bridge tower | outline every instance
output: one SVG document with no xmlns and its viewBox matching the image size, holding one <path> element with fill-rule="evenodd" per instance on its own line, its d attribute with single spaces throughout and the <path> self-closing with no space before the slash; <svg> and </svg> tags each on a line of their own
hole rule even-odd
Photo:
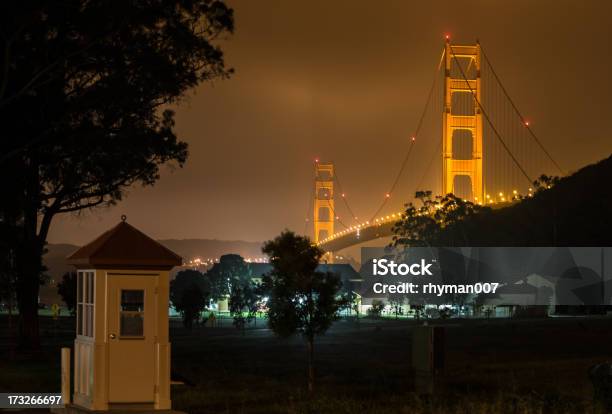
<svg viewBox="0 0 612 414">
<path fill-rule="evenodd" d="M 455 176 L 469 176 L 471 185 L 473 202 L 482 202 L 484 190 L 483 185 L 483 128 L 482 115 L 478 102 L 481 102 L 481 79 L 480 75 L 481 63 L 481 52 L 479 43 L 473 46 L 451 45 L 447 38 L 445 49 L 445 88 L 443 122 L 443 165 L 442 184 L 443 194 L 454 193 Z M 453 152 L 453 141 L 456 137 L 458 131 L 470 131 L 472 144 L 471 155 L 470 159 L 458 159 Z M 457 114 L 458 105 L 458 98 L 465 98 L 465 94 L 473 94 L 470 100 L 473 107 L 473 112 Z M 457 65 L 458 61 L 467 63 L 466 67 L 461 70 Z"/>
<path fill-rule="evenodd" d="M 334 208 L 334 167 L 333 163 L 321 163 L 317 161 L 315 164 L 315 181 L 314 204 L 313 214 L 314 230 L 314 242 L 317 243 L 325 238 L 334 234 L 335 209 Z"/>
</svg>

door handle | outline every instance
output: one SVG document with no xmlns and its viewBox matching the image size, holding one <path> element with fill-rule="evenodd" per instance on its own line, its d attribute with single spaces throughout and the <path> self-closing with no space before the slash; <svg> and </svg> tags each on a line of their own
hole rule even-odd
<svg viewBox="0 0 612 414">
<path fill-rule="evenodd" d="M 110 339 L 115 339 L 116 337 L 117 336 L 113 333 L 112 332 L 109 336 Z"/>
</svg>

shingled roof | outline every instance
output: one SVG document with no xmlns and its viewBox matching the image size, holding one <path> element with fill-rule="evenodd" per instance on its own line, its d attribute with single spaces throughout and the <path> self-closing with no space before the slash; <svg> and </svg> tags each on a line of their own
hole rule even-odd
<svg viewBox="0 0 612 414">
<path fill-rule="evenodd" d="M 78 267 L 84 267 L 89 266 L 99 268 L 127 268 L 156 269 L 165 270 L 182 264 L 182 258 L 178 255 L 151 238 L 126 222 L 123 221 L 67 257 L 67 262 Z"/>
</svg>

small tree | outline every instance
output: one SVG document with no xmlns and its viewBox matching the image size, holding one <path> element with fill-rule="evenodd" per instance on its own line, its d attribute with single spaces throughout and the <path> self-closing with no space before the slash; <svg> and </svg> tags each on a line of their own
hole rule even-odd
<svg viewBox="0 0 612 414">
<path fill-rule="evenodd" d="M 533 183 L 536 193 L 550 189 L 558 183 L 560 179 L 558 176 L 549 176 L 542 173 Z"/>
<path fill-rule="evenodd" d="M 399 315 L 403 313 L 403 309 L 402 307 L 404 303 L 404 299 L 405 299 L 403 294 L 390 294 L 388 300 L 389 298 L 389 304 L 393 313 L 394 313 L 395 317 L 395 319 L 398 319 Z"/>
<path fill-rule="evenodd" d="M 384 304 L 385 303 L 380 300 L 373 300 L 371 306 L 368 310 L 368 315 L 374 318 L 378 318 L 380 317 L 385 306 Z"/>
<path fill-rule="evenodd" d="M 352 289 L 352 287 L 349 282 L 342 284 L 342 288 L 340 304 L 340 310 L 345 312 L 346 316 L 351 316 L 351 312 L 354 311 L 358 314 L 358 306 L 356 302 L 358 295 Z"/>
<path fill-rule="evenodd" d="M 247 324 L 251 322 L 256 316 L 256 314 L 260 306 L 260 296 L 258 293 L 258 288 L 254 283 L 249 280 L 239 283 L 233 284 L 229 298 L 229 307 L 230 313 L 233 318 L 233 323 L 236 328 L 244 330 Z"/>
<path fill-rule="evenodd" d="M 239 285 L 251 281 L 251 275 L 248 267 L 244 260 L 240 255 L 234 254 L 228 254 L 220 256 L 219 262 L 206 272 L 206 276 L 211 285 L 211 295 L 213 300 L 218 300 L 226 297 L 231 296 L 231 290 L 233 285 Z"/>
<path fill-rule="evenodd" d="M 308 389 L 311 394 L 314 388 L 314 341 L 316 336 L 324 334 L 338 317 L 338 311 L 343 300 L 337 296 L 341 286 L 340 278 L 335 274 L 328 272 L 317 272 L 317 267 L 324 252 L 316 246 L 306 237 L 299 236 L 290 231 L 285 231 L 273 240 L 266 242 L 262 250 L 270 259 L 273 269 L 269 274 L 265 275 L 263 281 L 265 290 L 269 293 L 268 310 L 269 327 L 279 336 L 290 336 L 299 332 L 306 341 L 308 349 Z"/>
<path fill-rule="evenodd" d="M 416 320 L 420 320 L 424 313 L 424 305 L 420 304 L 412 304 L 410 305 L 414 313 L 414 317 L 415 315 Z"/>
<path fill-rule="evenodd" d="M 195 270 L 183 270 L 177 274 L 175 278 L 170 284 L 170 303 L 181 315 L 183 319 L 183 324 L 188 330 L 192 330 L 193 321 L 199 320 L 200 315 L 207 307 L 210 300 L 210 285 L 202 273 Z"/>
<path fill-rule="evenodd" d="M 70 312 L 74 317 L 76 306 L 77 282 L 77 276 L 75 272 L 67 272 L 62 276 L 62 280 L 57 286 L 57 292 L 62 298 Z"/>
</svg>

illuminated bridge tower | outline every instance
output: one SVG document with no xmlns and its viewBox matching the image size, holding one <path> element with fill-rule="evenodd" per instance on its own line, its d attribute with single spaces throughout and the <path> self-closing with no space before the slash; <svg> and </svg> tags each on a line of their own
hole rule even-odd
<svg viewBox="0 0 612 414">
<path fill-rule="evenodd" d="M 314 242 L 317 243 L 325 238 L 334 234 L 334 187 L 333 183 L 334 173 L 334 167 L 333 163 L 323 163 L 315 162 L 315 183 L 313 219 L 314 223 Z"/>
<path fill-rule="evenodd" d="M 478 102 L 481 102 L 481 80 L 480 76 L 481 60 L 480 45 L 468 46 L 451 45 L 447 39 L 445 51 L 445 88 L 443 122 L 443 165 L 442 184 L 443 194 L 455 193 L 455 178 L 459 176 L 467 176 L 470 180 L 473 201 L 480 203 L 483 199 L 483 165 L 482 161 L 483 141 L 483 128 L 482 115 Z M 471 135 L 471 156 L 458 158 L 453 149 L 453 143 L 455 139 L 463 139 L 465 134 Z M 461 104 L 468 101 L 467 105 Z"/>
</svg>

